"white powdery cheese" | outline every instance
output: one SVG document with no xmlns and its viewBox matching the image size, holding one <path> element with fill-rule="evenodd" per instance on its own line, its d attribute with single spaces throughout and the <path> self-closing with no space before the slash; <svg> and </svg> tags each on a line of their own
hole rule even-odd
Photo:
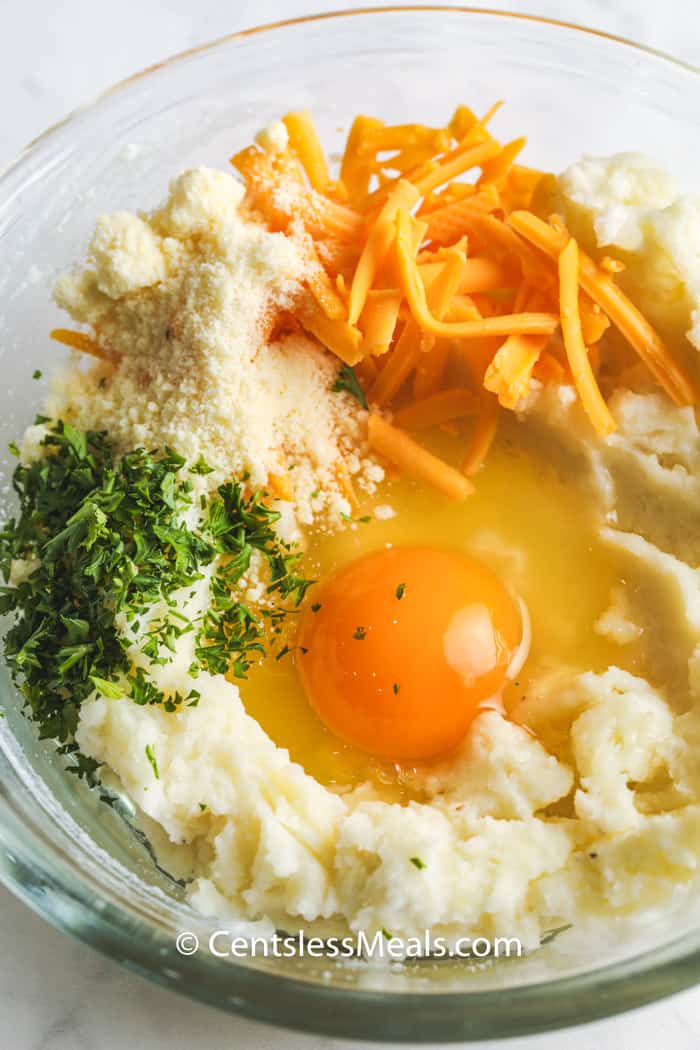
<svg viewBox="0 0 700 1050">
<path fill-rule="evenodd" d="M 299 333 L 270 341 L 276 317 L 299 296 L 307 267 L 302 245 L 281 233 L 271 233 L 245 208 L 242 185 L 233 177 L 215 169 L 197 168 L 174 179 L 166 203 L 148 216 L 119 212 L 102 216 L 95 226 L 87 269 L 58 278 L 55 299 L 76 321 L 93 326 L 100 346 L 121 358 L 117 368 L 101 363 L 86 372 L 73 365 L 56 384 L 48 411 L 86 428 L 107 429 L 119 450 L 170 445 L 191 460 L 202 456 L 215 470 L 205 481 L 210 487 L 247 472 L 255 486 L 269 484 L 271 475 L 288 477 L 299 523 L 309 523 L 317 514 L 350 510 L 338 481 L 341 461 L 371 490 L 377 466 L 364 456 L 363 411 L 349 395 L 330 391 L 338 364 L 313 340 Z"/>
</svg>

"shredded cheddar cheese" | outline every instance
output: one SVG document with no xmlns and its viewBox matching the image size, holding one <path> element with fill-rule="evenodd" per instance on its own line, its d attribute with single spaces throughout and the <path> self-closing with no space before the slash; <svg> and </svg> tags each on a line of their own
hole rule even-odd
<svg viewBox="0 0 700 1050">
<path fill-rule="evenodd" d="M 273 150 L 261 139 L 230 159 L 244 180 L 247 205 L 269 228 L 295 240 L 307 259 L 304 293 L 287 310 L 287 321 L 311 335 L 346 366 L 353 367 L 370 408 L 394 412 L 395 428 L 375 411 L 369 417 L 369 445 L 399 469 L 415 474 L 453 498 L 464 498 L 472 489 L 463 476 L 474 474 L 483 463 L 496 433 L 500 410 L 516 410 L 534 384 L 571 382 L 591 423 L 601 437 L 611 433 L 615 425 L 598 383 L 598 369 L 606 354 L 605 333 L 612 324 L 637 353 L 661 387 L 680 405 L 697 403 L 699 393 L 694 382 L 641 313 L 614 282 L 623 264 L 606 256 L 599 265 L 579 250 L 559 218 L 536 215 L 538 199 L 545 199 L 553 177 L 520 162 L 527 140 L 520 136 L 502 145 L 487 126 L 501 105 L 499 101 L 481 119 L 467 106 L 459 105 L 444 128 L 414 123 L 388 125 L 373 116 L 357 115 L 347 137 L 338 179 L 334 180 L 309 111 L 288 112 Z M 471 428 L 461 472 L 428 453 L 404 432 L 465 422 Z M 91 335 L 58 330 L 53 337 L 88 354 L 110 356 Z M 470 379 L 455 374 L 455 360 L 466 366 Z"/>
<path fill-rule="evenodd" d="M 579 254 L 577 242 L 572 237 L 559 255 L 558 266 L 560 287 L 561 321 L 564 344 L 575 385 L 585 410 L 599 435 L 604 437 L 615 431 L 615 423 L 598 388 L 583 338 L 578 304 L 579 274 Z"/>
</svg>

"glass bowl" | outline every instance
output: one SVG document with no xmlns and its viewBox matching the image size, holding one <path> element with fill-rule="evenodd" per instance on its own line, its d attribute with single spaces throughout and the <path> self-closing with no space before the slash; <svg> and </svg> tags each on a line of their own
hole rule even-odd
<svg viewBox="0 0 700 1050">
<path fill-rule="evenodd" d="M 310 107 L 332 152 L 355 112 L 375 113 L 390 121 L 443 122 L 460 100 L 484 110 L 498 97 L 509 102 L 493 122 L 498 136 L 507 139 L 527 128 L 530 141 L 525 162 L 558 171 L 583 152 L 603 153 L 631 149 L 652 153 L 694 185 L 699 185 L 697 140 L 700 78 L 695 70 L 616 38 L 536 18 L 453 8 L 393 8 L 325 15 L 247 31 L 169 60 L 121 84 L 38 139 L 0 178 L 0 448 L 18 435 L 42 404 L 47 379 L 32 380 L 35 368 L 50 376 L 62 356 L 46 335 L 60 320 L 48 294 L 56 273 L 84 255 L 94 217 L 103 210 L 152 206 L 164 195 L 170 175 L 195 163 L 221 165 L 263 125 L 291 108 Z M 574 929 L 561 934 L 527 958 L 478 965 L 429 963 L 390 968 L 309 960 L 222 961 L 201 950 L 189 958 L 177 952 L 174 938 L 181 931 L 206 934 L 213 926 L 187 908 L 181 884 L 156 865 L 142 826 L 126 802 L 112 809 L 64 772 L 49 743 L 38 743 L 5 672 L 0 670 L 0 694 L 5 712 L 0 733 L 0 880 L 45 918 L 149 978 L 220 1008 L 288 1026 L 346 1037 L 433 1042 L 478 1039 L 551 1029 L 616 1013 L 687 987 L 700 979 L 700 919 L 681 904 L 676 913 L 646 924 L 612 923 L 604 942 L 584 943 Z M 3 452 L 3 515 L 12 502 L 8 481 L 13 462 Z"/>
</svg>

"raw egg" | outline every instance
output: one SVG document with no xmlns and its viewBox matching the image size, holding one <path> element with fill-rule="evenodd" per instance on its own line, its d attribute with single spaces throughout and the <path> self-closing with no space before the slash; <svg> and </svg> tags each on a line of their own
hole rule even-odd
<svg viewBox="0 0 700 1050">
<path fill-rule="evenodd" d="M 527 643 L 526 614 L 496 575 L 482 563 L 459 552 L 419 547 L 399 547 L 373 552 L 344 566 L 319 588 L 299 627 L 297 665 L 308 700 L 325 725 L 339 737 L 367 753 L 398 760 L 431 758 L 449 752 L 460 742 L 482 704 L 499 693 L 522 664 Z"/>
</svg>

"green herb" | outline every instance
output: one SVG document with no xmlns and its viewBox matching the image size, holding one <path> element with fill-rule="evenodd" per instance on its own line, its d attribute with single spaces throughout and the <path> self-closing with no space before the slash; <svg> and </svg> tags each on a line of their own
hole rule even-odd
<svg viewBox="0 0 700 1050">
<path fill-rule="evenodd" d="M 196 462 L 189 467 L 189 473 L 200 475 L 206 475 L 212 473 L 215 469 L 206 463 L 201 454 L 200 455 Z"/>
<path fill-rule="evenodd" d="M 401 600 L 404 596 L 406 589 L 406 584 L 402 582 L 397 587 L 395 593 L 397 600 Z"/>
<path fill-rule="evenodd" d="M 207 810 L 207 804 L 205 803 L 200 802 L 199 804 L 199 808 L 201 812 L 203 812 Z"/>
<path fill-rule="evenodd" d="M 153 770 L 154 775 L 156 779 L 160 779 L 160 777 L 157 762 L 153 746 L 149 744 L 145 748 L 146 756 Z"/>
<path fill-rule="evenodd" d="M 8 448 L 9 451 L 14 457 L 19 458 L 20 452 L 19 448 L 16 442 L 13 441 L 9 443 Z"/>
<path fill-rule="evenodd" d="M 357 523 L 366 524 L 370 523 L 372 519 L 371 515 L 365 515 L 355 518 L 341 511 L 340 515 L 343 520 L 348 523 Z"/>
<path fill-rule="evenodd" d="M 301 646 L 290 646 L 286 644 L 277 652 L 275 658 L 278 662 L 287 655 L 293 652 L 298 648 L 301 653 L 305 656 L 309 651 L 308 647 Z"/>
<path fill-rule="evenodd" d="M 394 682 L 392 687 L 394 695 L 398 695 L 398 694 L 400 690 L 400 686 L 398 683 Z"/>
<path fill-rule="evenodd" d="M 16 587 L 0 587 L 0 613 L 15 613 L 15 621 L 5 637 L 5 659 L 43 738 L 54 738 L 71 748 L 81 703 L 96 689 L 110 699 L 128 695 L 137 704 L 161 704 L 169 712 L 198 703 L 199 693 L 164 695 L 141 666 L 132 671 L 124 639 L 114 621 L 119 613 L 134 633 L 156 604 L 168 611 L 151 620 L 141 648 L 152 664 L 168 663 L 182 633 L 195 631 L 195 659 L 188 672 L 194 676 L 201 670 L 244 676 L 253 659 L 264 652 L 267 634 L 276 630 L 287 613 L 300 604 L 312 582 L 298 572 L 299 552 L 279 540 L 273 526 L 279 515 L 266 506 L 260 493 L 245 497 L 240 483 L 222 485 L 205 506 L 204 521 L 197 529 L 186 526 L 184 513 L 192 504 L 192 483 L 180 473 L 186 461 L 171 448 L 155 454 L 138 449 L 116 460 L 105 433 L 80 431 L 61 421 L 50 429 L 43 442 L 50 454 L 16 467 L 13 482 L 20 504 L 19 514 L 0 530 L 0 571 L 8 581 L 13 559 L 38 558 L 39 567 Z M 269 563 L 269 593 L 279 600 L 259 616 L 236 598 L 236 586 L 257 549 Z M 210 606 L 196 621 L 175 607 L 174 592 L 202 581 L 204 568 L 216 560 L 216 569 L 209 583 Z M 75 756 L 75 770 L 92 777 L 95 769 Z"/>
<path fill-rule="evenodd" d="M 427 865 L 425 863 L 421 858 L 417 856 L 410 857 L 410 863 L 414 865 L 418 870 L 422 870 L 426 868 Z"/>
<path fill-rule="evenodd" d="M 122 688 L 114 682 L 104 680 L 91 674 L 90 680 L 97 691 L 103 696 L 109 699 L 119 699 L 124 696 L 124 692 Z"/>
<path fill-rule="evenodd" d="M 346 364 L 342 364 L 338 372 L 334 383 L 330 390 L 337 392 L 345 391 L 355 398 L 365 410 L 369 410 L 367 401 L 356 374 L 353 368 Z"/>
<path fill-rule="evenodd" d="M 175 654 L 176 650 L 176 642 L 184 634 L 192 631 L 195 625 L 184 616 L 172 609 L 169 615 L 151 623 L 145 638 L 141 645 L 141 652 L 148 657 L 151 664 L 165 665 L 173 658 L 165 653 Z"/>
<path fill-rule="evenodd" d="M 364 640 L 366 637 L 366 630 L 363 626 L 358 626 L 355 631 L 352 637 L 356 640 Z"/>
<path fill-rule="evenodd" d="M 314 614 L 318 613 L 322 606 L 322 602 L 315 602 L 310 606 L 311 610 Z"/>
<path fill-rule="evenodd" d="M 42 372 L 39 368 L 33 371 L 32 377 L 34 380 L 38 380 L 42 378 Z"/>
<path fill-rule="evenodd" d="M 385 928 L 384 927 L 380 930 L 383 936 L 386 940 L 390 940 L 393 939 L 393 934 Z"/>
</svg>

